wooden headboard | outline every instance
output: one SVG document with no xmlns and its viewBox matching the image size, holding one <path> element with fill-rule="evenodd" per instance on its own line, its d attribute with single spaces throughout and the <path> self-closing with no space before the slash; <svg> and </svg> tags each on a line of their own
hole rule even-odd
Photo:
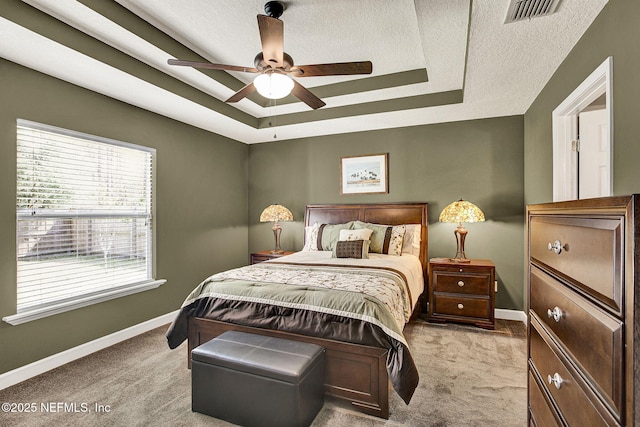
<svg viewBox="0 0 640 427">
<path fill-rule="evenodd" d="M 420 259 L 425 277 L 428 259 L 428 203 L 381 203 L 379 204 L 315 204 L 306 206 L 305 217 L 305 226 L 311 225 L 315 223 L 338 224 L 358 220 L 371 223 L 389 225 L 412 224 L 421 224 L 422 228 L 420 248 Z"/>
</svg>

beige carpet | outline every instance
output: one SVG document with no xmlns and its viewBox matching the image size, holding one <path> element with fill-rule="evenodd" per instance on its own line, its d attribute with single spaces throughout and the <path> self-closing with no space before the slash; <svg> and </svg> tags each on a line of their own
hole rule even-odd
<svg viewBox="0 0 640 427">
<path fill-rule="evenodd" d="M 0 392 L 0 403 L 14 404 L 12 409 L 21 409 L 22 413 L 0 412 L 0 426 L 227 426 L 231 424 L 191 411 L 190 391 L 190 372 L 186 367 L 187 357 L 185 344 L 174 350 L 168 350 L 164 336 L 167 327 L 162 327 L 46 373 Z M 410 404 L 406 406 L 394 392 L 390 392 L 390 420 L 384 420 L 358 413 L 333 401 L 327 401 L 315 420 L 313 426 L 526 426 L 526 342 L 524 325 L 518 322 L 498 321 L 496 331 L 487 331 L 468 326 L 448 324 L 438 325 L 418 320 L 410 323 L 405 332 L 420 374 L 420 384 Z"/>
</svg>

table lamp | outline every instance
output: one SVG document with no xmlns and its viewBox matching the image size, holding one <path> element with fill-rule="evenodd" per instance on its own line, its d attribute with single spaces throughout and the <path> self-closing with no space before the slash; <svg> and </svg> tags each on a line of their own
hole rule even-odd
<svg viewBox="0 0 640 427">
<path fill-rule="evenodd" d="M 454 262 L 467 263 L 471 261 L 466 256 L 464 248 L 465 239 L 468 232 L 462 223 L 466 223 L 481 222 L 485 221 L 484 214 L 477 206 L 470 202 L 461 199 L 450 204 L 444 208 L 439 217 L 439 222 L 458 223 L 458 226 L 454 232 L 457 244 L 456 256 L 450 260 Z"/>
<path fill-rule="evenodd" d="M 278 204 L 273 204 L 263 210 L 260 216 L 260 222 L 275 222 L 272 228 L 275 239 L 275 248 L 270 252 L 272 253 L 277 254 L 285 252 L 280 248 L 280 236 L 282 229 L 278 221 L 293 221 L 293 214 L 285 207 Z"/>
</svg>

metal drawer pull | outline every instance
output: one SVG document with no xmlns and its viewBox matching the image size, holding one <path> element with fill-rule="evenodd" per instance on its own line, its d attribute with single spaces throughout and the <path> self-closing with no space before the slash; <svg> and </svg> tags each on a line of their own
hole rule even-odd
<svg viewBox="0 0 640 427">
<path fill-rule="evenodd" d="M 457 284 L 459 287 L 463 287 L 465 285 L 464 281 L 461 280 L 457 282 Z"/>
<path fill-rule="evenodd" d="M 548 383 L 551 385 L 553 383 L 557 389 L 560 389 L 562 385 L 563 381 L 563 380 L 560 375 L 556 372 L 553 376 L 553 377 L 550 375 L 548 375 Z"/>
<path fill-rule="evenodd" d="M 460 303 L 457 305 L 458 310 L 459 309 L 463 309 L 464 307 L 464 305 Z"/>
<path fill-rule="evenodd" d="M 560 308 L 556 306 L 553 310 L 549 309 L 547 311 L 548 318 L 553 318 L 556 322 L 560 322 L 561 318 L 562 318 L 563 314 Z"/>
<path fill-rule="evenodd" d="M 564 250 L 562 249 L 567 250 L 566 244 L 562 244 L 559 240 L 555 240 L 553 244 L 552 243 L 548 243 L 548 250 L 551 251 L 556 252 L 554 253 L 559 254 Z"/>
</svg>

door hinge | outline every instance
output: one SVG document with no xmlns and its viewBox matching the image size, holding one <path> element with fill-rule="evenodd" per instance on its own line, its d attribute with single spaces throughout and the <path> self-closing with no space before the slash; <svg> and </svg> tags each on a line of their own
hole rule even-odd
<svg viewBox="0 0 640 427">
<path fill-rule="evenodd" d="M 572 140 L 571 143 L 571 151 L 579 152 L 580 150 L 580 140 L 578 139 L 576 140 Z"/>
</svg>

